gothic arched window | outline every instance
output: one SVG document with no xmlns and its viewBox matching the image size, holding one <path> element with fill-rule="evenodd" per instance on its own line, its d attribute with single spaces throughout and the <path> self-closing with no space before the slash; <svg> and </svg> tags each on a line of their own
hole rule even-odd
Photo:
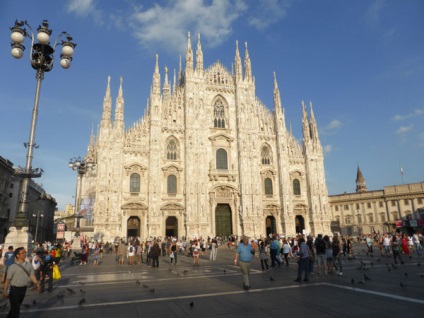
<svg viewBox="0 0 424 318">
<path fill-rule="evenodd" d="M 221 99 L 219 99 L 215 102 L 214 109 L 214 127 L 217 128 L 225 128 L 226 126 L 225 111 L 225 107 Z"/>
<path fill-rule="evenodd" d="M 228 170 L 227 151 L 221 148 L 217 150 L 216 155 L 216 169 L 227 170 Z"/>
<path fill-rule="evenodd" d="M 136 173 L 132 173 L 130 177 L 130 192 L 135 193 L 141 192 L 140 191 L 140 175 Z"/>
<path fill-rule="evenodd" d="M 261 163 L 264 165 L 269 165 L 271 162 L 271 157 L 269 148 L 266 146 L 265 145 L 262 149 L 261 154 Z"/>
<path fill-rule="evenodd" d="M 177 177 L 174 175 L 169 175 L 167 178 L 167 193 L 170 194 L 176 194 L 177 192 Z"/>
<path fill-rule="evenodd" d="M 298 179 L 294 179 L 293 182 L 293 194 L 296 195 L 301 195 L 301 191 L 300 182 Z"/>
<path fill-rule="evenodd" d="M 273 195 L 273 189 L 272 180 L 270 178 L 266 178 L 264 181 L 265 191 L 265 195 Z"/>
<path fill-rule="evenodd" d="M 175 140 L 174 139 L 170 139 L 168 142 L 167 147 L 167 160 L 177 160 L 177 144 Z"/>
</svg>

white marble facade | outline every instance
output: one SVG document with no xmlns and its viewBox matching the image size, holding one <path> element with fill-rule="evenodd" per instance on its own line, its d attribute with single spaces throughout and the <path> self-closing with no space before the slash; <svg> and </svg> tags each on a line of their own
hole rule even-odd
<svg viewBox="0 0 424 318">
<path fill-rule="evenodd" d="M 220 61 L 204 69 L 200 35 L 197 41 L 197 50 L 193 52 L 189 34 L 184 69 L 181 60 L 178 75 L 174 75 L 172 86 L 165 67 L 162 83 L 157 55 L 149 99 L 144 116 L 127 130 L 124 124 L 124 95 L 121 80 L 112 120 L 112 103 L 109 78 L 103 104 L 103 112 L 97 137 L 92 135 L 86 158 L 96 161 L 96 169 L 87 173 L 82 180 L 82 196 L 95 198 L 94 211 L 94 237 L 105 240 L 136 235 L 143 238 L 170 235 L 187 237 L 241 234 L 258 237 L 274 232 L 290 235 L 300 232 L 329 234 L 331 219 L 324 171 L 323 154 L 312 106 L 308 112 L 302 101 L 303 144 L 299 143 L 287 128 L 276 77 L 274 73 L 274 102 L 272 112 L 255 96 L 255 81 L 246 44 L 243 62 L 236 42 L 234 69 L 231 73 Z"/>
</svg>

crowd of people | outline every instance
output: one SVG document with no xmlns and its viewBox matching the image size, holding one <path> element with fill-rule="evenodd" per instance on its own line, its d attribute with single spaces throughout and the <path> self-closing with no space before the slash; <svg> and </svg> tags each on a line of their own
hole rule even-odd
<svg viewBox="0 0 424 318">
<path fill-rule="evenodd" d="M 259 258 L 262 271 L 267 273 L 270 267 L 290 266 L 289 258 L 296 258 L 298 266 L 298 274 L 294 282 L 309 281 L 309 275 L 328 275 L 335 274 L 343 277 L 343 261 L 355 259 L 355 254 L 353 250 L 353 239 L 349 236 L 342 236 L 338 234 L 331 236 L 319 234 L 315 237 L 311 235 L 302 235 L 286 238 L 280 235 L 271 234 L 267 237 L 256 240 L 243 236 L 240 241 L 236 239 L 228 244 L 229 249 L 236 245 L 235 264 L 239 264 L 243 277 L 243 286 L 246 290 L 250 288 L 249 278 L 250 264 L 253 260 Z M 402 255 L 408 255 L 413 252 L 420 256 L 424 249 L 422 232 L 418 232 L 409 236 L 405 233 L 396 232 L 382 234 L 376 233 L 362 236 L 367 246 L 366 255 L 373 255 L 375 249 L 380 250 L 380 256 L 393 257 L 395 264 L 399 263 L 404 264 Z"/>
<path fill-rule="evenodd" d="M 191 239 L 170 237 L 160 238 L 150 238 L 143 241 L 140 237 L 118 238 L 113 242 L 80 241 L 80 248 L 72 252 L 72 241 L 54 244 L 50 242 L 36 243 L 32 245 L 33 255 L 28 257 L 23 247 L 5 246 L 0 243 L 0 259 L 2 268 L 3 297 L 10 297 L 11 309 L 16 314 L 25 294 L 28 280 L 32 280 L 40 292 L 52 292 L 54 266 L 60 264 L 62 259 L 70 257 L 81 265 L 86 265 L 90 262 L 94 268 L 100 265 L 104 254 L 115 254 L 115 259 L 118 265 L 140 266 L 143 264 L 154 269 L 159 268 L 161 258 L 169 258 L 169 265 L 175 266 L 182 255 L 191 257 L 193 266 L 198 267 L 200 258 L 217 261 L 219 246 L 226 244 L 229 249 L 235 249 L 234 265 L 239 265 L 243 278 L 243 288 L 247 290 L 251 287 L 249 278 L 252 261 L 259 261 L 263 273 L 269 272 L 271 268 L 283 268 L 297 262 L 297 276 L 295 282 L 309 281 L 311 275 L 333 275 L 343 276 L 344 261 L 355 259 L 353 248 L 354 240 L 349 236 L 335 234 L 331 236 L 319 234 L 316 236 L 300 234 L 294 237 L 285 237 L 282 235 L 272 234 L 256 239 L 245 236 L 231 235 L 222 239 L 218 237 L 196 238 Z M 394 263 L 404 263 L 403 258 L 413 253 L 419 255 L 423 253 L 423 236 L 420 231 L 411 235 L 400 232 L 393 233 L 374 233 L 356 238 L 356 243 L 364 242 L 366 247 L 364 252 L 368 255 L 380 252 L 380 257 L 393 257 Z M 26 269 L 20 272 L 19 267 Z"/>
</svg>

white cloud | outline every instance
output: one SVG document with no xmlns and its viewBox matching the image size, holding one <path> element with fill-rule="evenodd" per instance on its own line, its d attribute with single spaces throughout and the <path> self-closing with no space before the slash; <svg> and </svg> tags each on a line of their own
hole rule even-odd
<svg viewBox="0 0 424 318">
<path fill-rule="evenodd" d="M 327 154 L 333 151 L 333 148 L 331 144 L 327 144 L 329 145 L 325 145 L 323 149 L 325 154 Z"/>
<path fill-rule="evenodd" d="M 408 133 L 414 128 L 414 124 L 411 124 L 407 126 L 402 126 L 397 129 L 395 133 L 398 135 L 404 135 Z"/>
<path fill-rule="evenodd" d="M 365 14 L 365 16 L 366 20 L 370 23 L 374 23 L 378 22 L 380 17 L 381 13 L 385 6 L 385 0 L 375 0 L 372 4 L 368 9 Z"/>
<path fill-rule="evenodd" d="M 239 0 L 179 0 L 156 2 L 145 2 L 141 4 L 136 4 L 125 1 L 121 3 L 119 10 L 105 12 L 103 4 L 100 0 L 67 0 L 66 11 L 77 16 L 93 18 L 96 24 L 104 24 L 102 20 L 108 20 L 117 28 L 124 31 L 129 26 L 133 36 L 139 41 L 143 48 L 147 49 L 160 46 L 178 52 L 184 52 L 187 44 L 187 32 L 191 30 L 192 44 L 194 51 L 197 40 L 197 34 L 200 33 L 202 37 L 202 46 L 217 47 L 232 34 L 234 25 L 243 16 L 251 26 L 261 30 L 285 18 L 293 0 L 259 0 L 255 1 Z"/>
<path fill-rule="evenodd" d="M 187 41 L 187 31 L 192 31 L 192 45 L 197 42 L 197 33 L 200 33 L 202 37 L 202 44 L 214 47 L 222 43 L 233 31 L 232 27 L 234 22 L 247 11 L 247 6 L 244 1 L 222 0 L 213 0 L 209 5 L 203 0 L 178 0 L 169 2 L 165 5 L 161 6 L 156 4 L 152 7 L 145 10 L 141 7 L 136 8 L 136 12 L 131 17 L 132 26 L 135 36 L 145 48 L 157 44 L 179 51 L 185 50 Z"/>
<path fill-rule="evenodd" d="M 103 24 L 102 19 L 102 12 L 101 10 L 97 8 L 97 4 L 95 0 L 69 0 L 66 6 L 66 10 L 68 13 L 72 13 L 78 15 L 76 16 L 84 17 L 91 16 L 97 24 Z"/>
<path fill-rule="evenodd" d="M 330 122 L 330 123 L 321 129 L 320 133 L 325 134 L 330 134 L 339 129 L 343 124 L 340 120 L 334 119 Z"/>
<path fill-rule="evenodd" d="M 256 15 L 249 18 L 249 24 L 255 27 L 260 30 L 262 30 L 287 16 L 287 12 L 291 6 L 292 0 L 259 0 L 257 7 L 254 11 Z"/>
<path fill-rule="evenodd" d="M 398 114 L 393 117 L 393 120 L 396 121 L 400 121 L 411 118 L 419 116 L 424 115 L 424 109 L 415 109 L 412 113 L 405 115 L 398 115 Z"/>
</svg>

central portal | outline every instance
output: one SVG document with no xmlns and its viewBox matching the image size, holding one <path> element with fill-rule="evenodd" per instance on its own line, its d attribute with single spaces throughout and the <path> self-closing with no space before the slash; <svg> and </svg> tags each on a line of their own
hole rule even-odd
<svg viewBox="0 0 424 318">
<path fill-rule="evenodd" d="M 178 220 L 175 216 L 171 216 L 166 219 L 166 231 L 165 235 L 168 237 L 178 237 Z"/>
<path fill-rule="evenodd" d="M 232 215 L 230 206 L 227 204 L 218 204 L 215 211 L 215 224 L 216 226 L 215 231 L 215 235 L 219 237 L 224 237 L 233 234 L 232 223 Z"/>
<path fill-rule="evenodd" d="M 303 216 L 299 215 L 296 215 L 295 220 L 296 233 L 298 234 L 302 234 L 304 229 L 305 229 L 305 222 Z"/>
<path fill-rule="evenodd" d="M 127 238 L 132 238 L 140 236 L 140 220 L 139 218 L 135 216 L 132 216 L 128 219 L 127 224 Z"/>
</svg>

